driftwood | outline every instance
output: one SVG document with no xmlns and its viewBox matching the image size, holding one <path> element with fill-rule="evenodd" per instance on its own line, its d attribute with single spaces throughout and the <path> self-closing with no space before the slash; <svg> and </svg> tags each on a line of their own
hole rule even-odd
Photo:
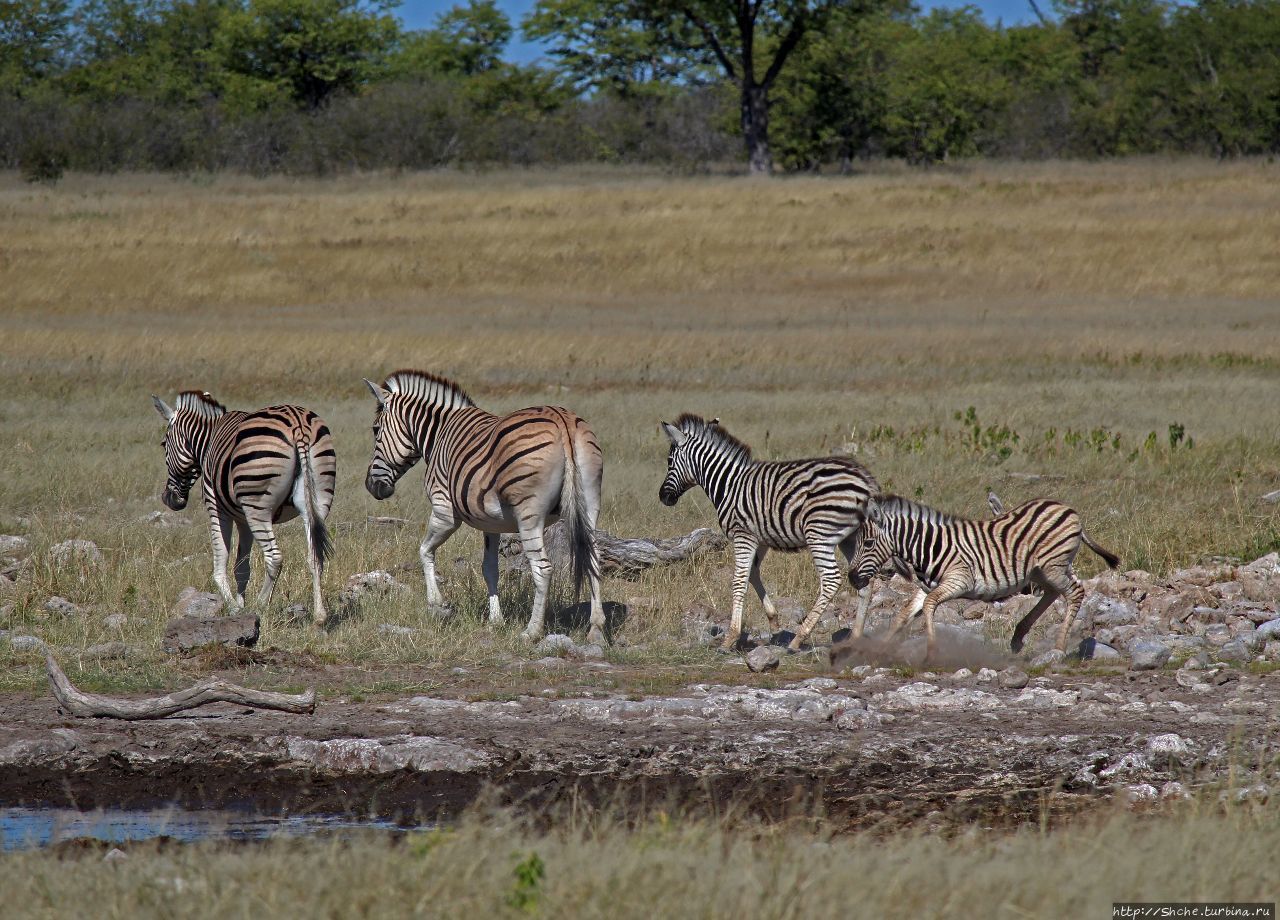
<svg viewBox="0 0 1280 920">
<path fill-rule="evenodd" d="M 687 534 L 671 538 L 620 538 L 597 528 L 596 539 L 603 574 L 625 577 L 635 576 L 649 567 L 684 561 L 703 551 L 723 549 L 728 541 L 720 532 L 707 528 L 699 528 Z M 544 545 L 553 565 L 562 566 L 568 563 L 568 537 L 563 522 L 558 521 L 544 532 Z M 513 567 L 528 567 L 518 535 L 504 536 L 500 544 L 500 555 L 508 559 Z"/>
<path fill-rule="evenodd" d="M 131 720 L 159 719 L 172 714 L 216 702 L 227 702 L 263 709 L 270 709 L 293 713 L 313 713 L 315 708 L 315 690 L 295 695 L 248 689 L 217 678 L 205 678 L 189 688 L 159 698 L 129 700 L 85 693 L 73 686 L 52 655 L 46 651 L 46 671 L 54 697 L 65 712 L 78 717 L 104 717 Z"/>
</svg>

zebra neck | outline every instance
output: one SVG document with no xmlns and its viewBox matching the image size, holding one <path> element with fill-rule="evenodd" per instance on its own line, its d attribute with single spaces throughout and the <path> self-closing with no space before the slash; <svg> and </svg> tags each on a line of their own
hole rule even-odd
<svg viewBox="0 0 1280 920">
<path fill-rule="evenodd" d="M 461 406 L 451 407 L 434 404 L 424 404 L 420 418 L 412 427 L 412 439 L 421 458 L 425 461 L 430 461 L 435 446 L 443 429 L 452 421 L 469 416 L 464 424 L 470 430 L 474 424 L 481 420 L 492 420 L 496 417 L 474 406 Z"/>
<path fill-rule="evenodd" d="M 205 420 L 193 419 L 187 430 L 187 442 L 193 461 L 198 469 L 202 468 L 209 446 L 213 430 L 223 416 L 215 420 Z"/>
<path fill-rule="evenodd" d="M 719 510 L 724 506 L 733 488 L 735 482 L 747 464 L 735 458 L 724 456 L 708 459 L 701 470 L 698 480 L 714 506 Z"/>
</svg>

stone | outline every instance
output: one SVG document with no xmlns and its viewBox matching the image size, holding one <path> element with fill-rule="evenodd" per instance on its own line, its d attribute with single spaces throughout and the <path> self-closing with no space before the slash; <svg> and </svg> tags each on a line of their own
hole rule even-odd
<svg viewBox="0 0 1280 920">
<path fill-rule="evenodd" d="M 1233 639 L 1217 649 L 1216 656 L 1219 661 L 1242 663 L 1251 661 L 1255 654 L 1251 645 L 1245 639 Z"/>
<path fill-rule="evenodd" d="M 832 678 L 824 677 L 813 677 L 798 683 L 800 688 L 820 691 L 825 690 L 833 690 L 837 688 L 838 682 Z"/>
<path fill-rule="evenodd" d="M 304 622 L 310 618 L 310 612 L 306 605 L 301 603 L 288 604 L 284 609 L 283 614 L 286 622 L 293 623 Z"/>
<path fill-rule="evenodd" d="M 1008 689 L 1021 689 L 1027 686 L 1029 682 L 1029 677 L 1023 670 L 1016 668 L 1007 668 L 999 673 L 998 683 L 1001 688 Z"/>
<path fill-rule="evenodd" d="M 1280 489 L 1261 495 L 1261 501 L 1274 504 L 1280 501 Z"/>
<path fill-rule="evenodd" d="M 1190 794 L 1182 783 L 1175 781 L 1170 781 L 1163 784 L 1160 789 L 1160 798 L 1165 799 L 1176 798 L 1180 799 L 1185 798 L 1189 798 Z"/>
<path fill-rule="evenodd" d="M 125 852 L 118 848 L 113 847 L 103 856 L 103 862 L 111 864 L 115 864 L 125 860 L 129 857 Z"/>
<path fill-rule="evenodd" d="M 1233 638 L 1233 634 L 1229 626 L 1224 623 L 1217 623 L 1206 628 L 1204 635 L 1205 640 L 1211 645 L 1219 647 L 1227 643 Z"/>
<path fill-rule="evenodd" d="M 594 660 L 597 661 L 605 659 L 605 650 L 600 644 L 590 644 L 577 647 L 578 654 L 584 659 L 590 661 Z"/>
<path fill-rule="evenodd" d="M 1104 661 L 1115 660 L 1121 657 L 1120 652 L 1110 645 L 1092 638 L 1086 638 L 1081 641 L 1078 654 L 1081 660 L 1093 660 Z"/>
<path fill-rule="evenodd" d="M 16 650 L 28 650 L 37 651 L 44 650 L 45 644 L 42 639 L 26 635 L 10 635 L 9 640 L 11 647 Z"/>
<path fill-rule="evenodd" d="M 987 683 L 997 679 L 999 675 L 998 672 L 991 668 L 983 667 L 977 673 L 976 678 L 978 682 Z"/>
<path fill-rule="evenodd" d="M 529 666 L 546 671 L 561 671 L 566 670 L 570 665 L 562 657 L 548 656 L 530 662 Z"/>
<path fill-rule="evenodd" d="M 560 656 L 577 657 L 578 651 L 577 646 L 569 636 L 563 634 L 553 633 L 544 637 L 534 648 L 534 652 L 542 657 L 553 656 Z"/>
<path fill-rule="evenodd" d="M 372 596 L 386 596 L 407 594 L 410 589 L 388 572 L 379 570 L 369 572 L 358 573 L 349 577 L 341 596 L 346 601 L 359 601 Z"/>
<path fill-rule="evenodd" d="M 82 654 L 84 658 L 99 660 L 114 660 L 131 658 L 139 654 L 139 648 L 123 642 L 113 641 L 87 647 Z"/>
<path fill-rule="evenodd" d="M 968 668 L 962 667 L 951 674 L 951 679 L 955 681 L 963 681 L 974 676 L 974 672 Z"/>
<path fill-rule="evenodd" d="M 970 621 L 983 619 L 988 608 L 987 604 L 983 602 L 975 602 L 969 604 L 962 609 L 960 613 L 962 619 Z"/>
<path fill-rule="evenodd" d="M 417 630 L 400 625 L 384 623 L 378 625 L 378 632 L 384 635 L 399 636 L 409 636 L 414 634 Z"/>
<path fill-rule="evenodd" d="M 22 535 L 0 535 L 0 558 L 22 558 L 30 553 L 30 540 Z"/>
<path fill-rule="evenodd" d="M 1050 668 L 1061 663 L 1066 657 L 1065 653 L 1061 650 L 1053 648 L 1033 658 L 1030 663 L 1030 667 L 1035 668 Z"/>
<path fill-rule="evenodd" d="M 168 528 L 182 526 L 187 520 L 183 515 L 170 511 L 155 510 L 138 519 L 138 523 L 147 524 L 161 528 Z"/>
<path fill-rule="evenodd" d="M 774 670 L 779 667 L 780 659 L 775 649 L 769 646 L 760 646 L 753 649 L 746 657 L 747 666 L 752 671 L 758 673 Z"/>
<path fill-rule="evenodd" d="M 82 613 L 83 609 L 69 600 L 60 596 L 52 596 L 44 603 L 44 609 L 51 613 L 64 616 L 73 616 Z"/>
<path fill-rule="evenodd" d="M 214 617 L 220 614 L 224 606 L 222 598 L 218 595 L 206 592 L 201 592 L 193 586 L 188 586 L 183 588 L 170 612 L 176 617 Z"/>
<path fill-rule="evenodd" d="M 1175 679 L 1179 686 L 1186 688 L 1192 688 L 1199 684 L 1206 683 L 1209 679 L 1209 673 L 1202 670 L 1190 669 L 1185 667 L 1177 670 L 1175 674 Z"/>
<path fill-rule="evenodd" d="M 1139 640 L 1129 648 L 1131 659 L 1130 668 L 1135 671 L 1160 669 L 1167 663 L 1171 655 L 1171 650 L 1164 644 L 1148 640 Z"/>
<path fill-rule="evenodd" d="M 1139 618 L 1139 608 L 1133 601 L 1099 594 L 1091 594 L 1086 599 L 1076 617 L 1086 630 L 1090 626 L 1122 626 L 1136 623 Z"/>
<path fill-rule="evenodd" d="M 260 619 L 255 613 L 241 613 L 236 615 L 211 617 L 203 616 L 185 616 L 172 619 L 166 624 L 162 647 L 166 652 L 173 653 L 185 652 L 207 645 L 216 644 L 228 647 L 251 647 L 256 644 L 260 635 Z"/>
<path fill-rule="evenodd" d="M 1268 621 L 1257 627 L 1253 635 L 1258 641 L 1265 642 L 1272 640 L 1280 640 L 1280 618 L 1276 618 Z"/>
<path fill-rule="evenodd" d="M 120 630 L 128 623 L 128 617 L 120 613 L 114 613 L 103 618 L 103 624 L 106 628 Z"/>
<path fill-rule="evenodd" d="M 50 548 L 49 554 L 50 558 L 55 565 L 64 566 L 75 563 L 85 567 L 95 567 L 102 564 L 103 556 L 97 545 L 92 541 L 81 539 L 71 539 L 56 544 Z"/>
</svg>

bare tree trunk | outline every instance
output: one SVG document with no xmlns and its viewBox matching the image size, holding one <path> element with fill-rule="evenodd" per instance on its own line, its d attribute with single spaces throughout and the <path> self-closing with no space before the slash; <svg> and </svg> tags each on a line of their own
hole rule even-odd
<svg viewBox="0 0 1280 920">
<path fill-rule="evenodd" d="M 596 542 L 600 557 L 602 573 L 622 577 L 632 577 L 650 567 L 684 561 L 703 551 L 720 549 L 727 546 L 727 539 L 718 531 L 707 528 L 699 528 L 687 534 L 671 538 L 620 538 L 601 530 L 596 530 Z M 557 522 L 545 531 L 544 543 L 548 557 L 558 567 L 568 565 L 568 538 L 562 522 Z M 524 567 L 527 563 L 518 535 L 504 536 L 500 544 L 500 554 L 508 559 L 512 566 Z"/>
<path fill-rule="evenodd" d="M 158 698 L 130 700 L 85 693 L 74 687 L 51 654 L 46 651 L 46 670 L 52 692 L 60 707 L 69 714 L 82 717 L 106 717 L 130 720 L 144 720 L 157 719 L 214 702 L 227 702 L 258 708 L 297 713 L 313 713 L 315 706 L 315 695 L 313 689 L 296 695 L 249 689 L 215 678 L 206 678 L 189 688 Z"/>
<path fill-rule="evenodd" d="M 749 164 L 749 173 L 754 176 L 769 176 L 772 172 L 773 161 L 769 142 L 768 109 L 768 87 L 744 79 L 741 90 L 741 126 L 747 151 Z"/>
</svg>

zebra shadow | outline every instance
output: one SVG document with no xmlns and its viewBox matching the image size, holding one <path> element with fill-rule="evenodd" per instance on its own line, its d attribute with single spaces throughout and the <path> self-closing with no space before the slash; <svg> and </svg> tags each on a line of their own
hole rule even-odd
<svg viewBox="0 0 1280 920">
<path fill-rule="evenodd" d="M 565 606 L 548 613 L 546 627 L 547 633 L 562 633 L 567 634 L 575 630 L 585 631 L 589 629 L 591 608 L 589 600 Z M 629 613 L 627 606 L 622 603 L 605 600 L 602 604 L 606 622 L 605 631 L 607 639 L 612 642 L 617 630 L 625 623 Z"/>
</svg>

